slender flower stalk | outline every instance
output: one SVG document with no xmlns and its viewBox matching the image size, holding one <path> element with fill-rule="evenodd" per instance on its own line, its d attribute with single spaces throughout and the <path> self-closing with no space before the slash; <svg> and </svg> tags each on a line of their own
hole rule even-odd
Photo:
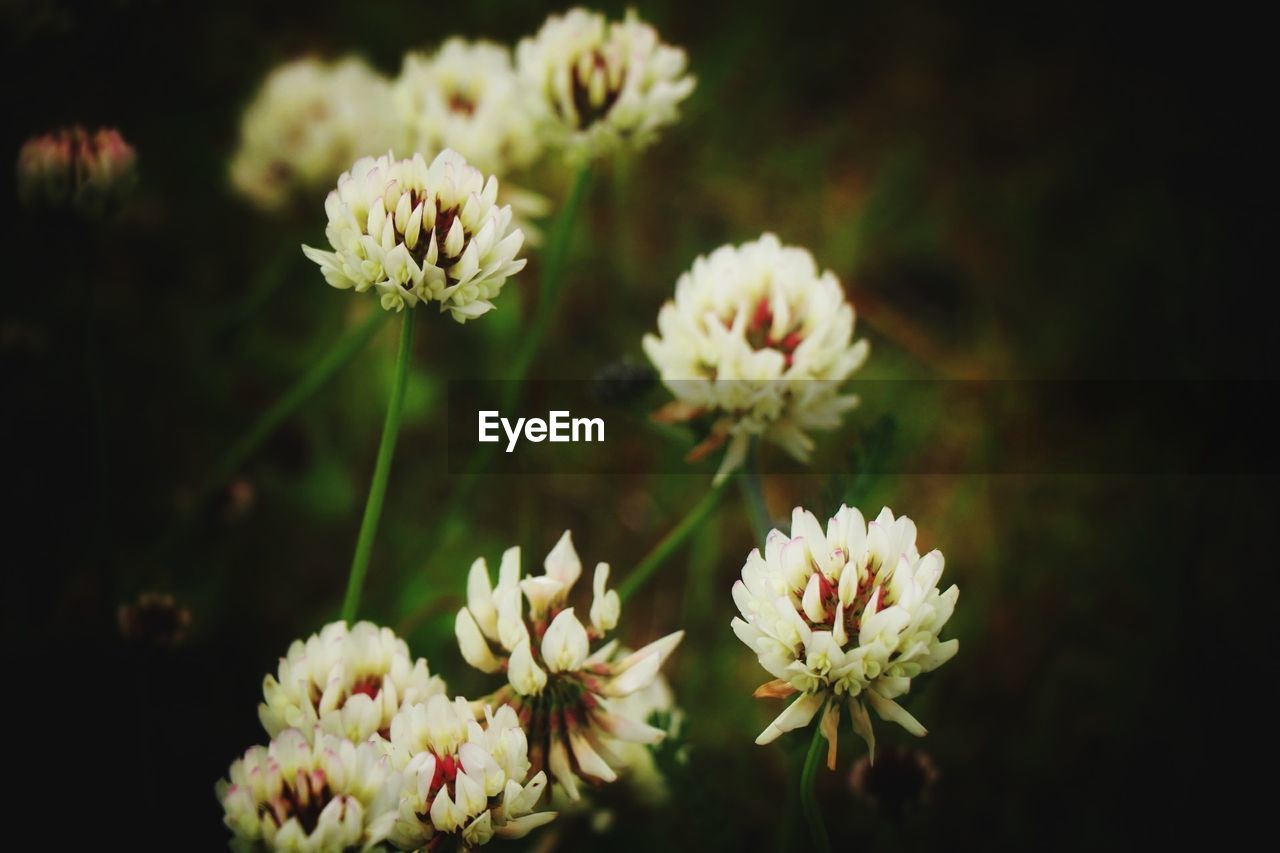
<svg viewBox="0 0 1280 853">
<path fill-rule="evenodd" d="M 357 612 L 384 500 L 399 427 L 400 417 L 409 370 L 414 328 L 414 311 L 403 312 L 401 336 L 394 377 L 373 476 L 352 564 L 342 610 L 342 619 L 352 622 Z"/>
<path fill-rule="evenodd" d="M 815 794 L 816 773 L 822 757 L 824 737 L 820 726 L 815 731 L 803 766 L 800 783 L 800 792 L 802 809 L 817 853 L 827 853 L 831 850 L 830 843 Z"/>
<path fill-rule="evenodd" d="M 283 422 L 292 415 L 340 370 L 362 351 L 381 326 L 387 314 L 375 311 L 361 324 L 347 333 L 276 401 L 222 456 L 214 467 L 199 484 L 190 502 L 187 514 L 171 527 L 167 535 L 155 547 L 156 558 L 161 558 L 181 541 L 198 516 L 197 512 L 270 437 Z"/>
<path fill-rule="evenodd" d="M 663 564 L 702 524 L 718 504 L 724 488 L 724 483 L 709 489 L 677 525 L 660 540 L 618 587 L 618 593 L 621 600 L 625 601 L 655 574 Z"/>
<path fill-rule="evenodd" d="M 513 408 L 518 402 L 523 382 L 534 361 L 555 314 L 566 259 L 575 222 L 590 180 L 590 165 L 585 163 L 578 171 L 567 199 L 554 219 L 541 268 L 539 298 L 532 326 L 525 336 L 508 377 L 503 402 L 504 411 Z M 473 454 L 446 502 L 446 509 L 438 523 L 428 528 L 420 539 L 409 548 L 409 560 L 427 543 L 449 542 L 460 513 L 467 507 L 480 475 L 485 470 L 495 445 L 485 444 Z"/>
<path fill-rule="evenodd" d="M 213 470 L 202 483 L 193 506 L 198 506 L 231 478 L 239 467 L 271 436 L 278 427 L 343 367 L 362 351 L 380 327 L 387 314 L 373 311 L 365 321 L 347 333 L 300 377 L 226 452 Z"/>
<path fill-rule="evenodd" d="M 520 384 L 529 371 L 554 317 L 562 284 L 565 263 L 579 209 L 585 197 L 590 180 L 590 165 L 586 163 L 578 169 L 565 204 L 558 213 L 553 224 L 541 274 L 539 299 L 532 325 L 517 356 L 511 376 L 514 381 L 507 387 L 516 389 L 508 393 L 513 397 L 518 396 Z"/>
<path fill-rule="evenodd" d="M 758 545 L 764 543 L 769 532 L 774 526 L 763 493 L 758 460 L 758 441 L 753 438 L 749 449 L 746 463 L 738 473 L 738 480 L 751 524 L 755 540 Z"/>
</svg>

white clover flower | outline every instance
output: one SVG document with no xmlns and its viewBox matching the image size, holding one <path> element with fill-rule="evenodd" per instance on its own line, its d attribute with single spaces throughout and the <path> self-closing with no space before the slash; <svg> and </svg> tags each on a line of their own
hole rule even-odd
<svg viewBox="0 0 1280 853">
<path fill-rule="evenodd" d="M 775 529 L 768 536 L 764 555 L 753 549 L 732 592 L 742 617 L 731 621 L 734 631 L 775 678 L 757 690 L 756 696 L 783 697 L 801 694 L 755 741 L 766 745 L 785 732 L 807 725 L 821 709 L 823 732 L 829 743 L 828 764 L 834 766 L 840 703 L 848 701 L 854 730 L 865 739 L 874 756 L 874 736 L 867 708 L 918 736 L 926 734 L 923 726 L 894 700 L 909 691 L 912 677 L 939 667 L 958 652 L 958 640 L 939 641 L 938 634 L 952 614 L 959 590 L 953 585 L 941 594 L 937 587 L 945 561 L 937 549 L 921 557 L 916 546 L 916 527 L 908 517 L 896 518 L 887 507 L 868 525 L 858 510 L 843 505 L 824 530 L 814 516 L 801 508 L 794 509 L 790 537 Z"/>
<path fill-rule="evenodd" d="M 438 694 L 424 703 L 404 706 L 392 723 L 388 753 L 392 766 L 402 773 L 399 806 L 388 841 L 403 849 L 417 849 L 443 835 L 456 835 L 464 848 L 478 847 L 496 837 L 519 838 L 556 817 L 553 811 L 533 812 L 546 786 L 546 776 L 541 770 L 530 779 L 526 737 L 512 708 L 484 706 L 484 725 L 477 721 L 471 705 L 462 697 L 452 701 Z"/>
<path fill-rule="evenodd" d="M 646 334 L 642 346 L 676 400 L 655 417 L 679 420 L 705 416 L 713 419 L 711 437 L 690 456 L 699 457 L 726 443 L 728 447 L 716 476 L 717 483 L 742 464 L 753 436 L 770 440 L 801 461 L 807 461 L 814 444 L 808 431 L 837 429 L 843 413 L 857 405 L 858 397 L 840 393 L 841 385 L 863 364 L 869 348 L 866 340 L 852 341 L 855 313 L 835 275 L 828 271 L 820 274 L 812 255 L 804 249 L 782 245 L 776 236 L 767 233 L 757 240 L 738 246 L 726 245 L 699 259 L 677 281 L 675 295 L 658 313 L 658 335 Z"/>
<path fill-rule="evenodd" d="M 437 300 L 460 323 L 487 313 L 507 278 L 524 267 L 526 260 L 515 258 L 523 243 L 523 232 L 511 228 L 512 208 L 497 205 L 498 181 L 492 175 L 488 180 L 453 150 L 444 150 L 429 164 L 420 156 L 398 161 L 389 156 L 361 159 L 339 178 L 337 187 L 326 199 L 328 222 L 326 236 L 334 252 L 303 246 L 304 254 L 319 265 L 327 282 L 336 289 L 377 290 L 383 309 L 399 311 L 416 306 L 420 300 Z"/>
<path fill-rule="evenodd" d="M 264 678 L 264 702 L 259 707 L 259 718 L 270 737 L 291 726 L 309 734 L 316 726 L 330 734 L 358 742 L 380 733 L 387 735 L 394 716 L 403 705 L 424 701 L 445 691 L 444 681 L 430 674 L 425 658 L 413 659 L 405 642 L 390 629 L 361 621 L 349 630 L 345 622 L 333 622 L 305 641 L 295 641 L 280 662 L 277 675 Z"/>
<path fill-rule="evenodd" d="M 469 42 L 460 38 L 449 39 L 433 54 L 407 53 L 399 76 L 394 85 L 396 107 L 405 132 L 404 151 L 430 157 L 448 148 L 459 152 L 467 161 L 486 174 L 498 174 L 505 180 L 513 172 L 528 168 L 541 154 L 541 145 L 528 104 L 512 63 L 510 50 L 505 46 L 486 41 Z"/>
<path fill-rule="evenodd" d="M 610 748 L 615 760 L 610 763 L 618 775 L 618 782 L 629 800 L 651 807 L 660 806 L 667 801 L 670 793 L 667 779 L 658 763 L 656 751 L 667 744 L 617 741 Z M 664 729 L 668 738 L 678 738 L 684 725 L 684 711 L 675 705 L 674 695 L 666 678 L 660 673 L 650 685 L 623 698 L 603 700 L 610 711 Z M 570 799 L 562 786 L 554 786 L 552 806 L 566 815 L 590 815 L 594 826 L 611 824 L 614 812 L 606 802 L 593 801 L 585 797 L 577 800 Z"/>
<path fill-rule="evenodd" d="M 231 162 L 231 181 L 236 190 L 264 209 L 278 209 L 297 195 L 321 191 L 359 157 L 378 154 L 396 143 L 400 131 L 388 81 L 358 58 L 348 57 L 332 63 L 309 57 L 282 65 L 270 73 L 242 117 L 240 144 Z"/>
<path fill-rule="evenodd" d="M 374 742 L 358 744 L 317 730 L 310 739 L 297 729 L 286 729 L 273 738 L 269 746 L 254 746 L 230 766 L 229 779 L 219 781 L 215 790 L 224 810 L 224 823 L 234 832 L 233 847 L 246 850 L 317 851 L 370 849 L 383 842 L 392 828 L 399 791 L 399 775 L 391 770 L 389 760 Z"/>
<path fill-rule="evenodd" d="M 665 732 L 629 715 L 617 701 L 649 686 L 684 634 L 676 631 L 632 653 L 622 653 L 616 640 L 600 644 L 605 634 L 617 625 L 620 607 L 616 592 L 607 589 L 609 564 L 598 563 L 594 575 L 594 600 L 588 626 L 580 621 L 566 601 L 583 568 L 567 530 L 544 561 L 545 574 L 521 579 L 519 547 L 510 548 L 503 554 L 497 586 L 493 588 L 485 559 L 474 561 L 468 579 L 468 605 L 458 612 L 454 626 L 463 657 L 474 667 L 490 674 L 505 671 L 509 684 L 494 693 L 492 702 L 511 704 L 530 736 L 530 755 L 535 768 L 547 767 L 571 799 L 579 798 L 579 782 L 599 783 L 616 781 L 622 761 L 615 750 L 622 743 L 654 744 L 664 738 Z"/>
<path fill-rule="evenodd" d="M 686 73 L 685 51 L 661 43 L 657 32 L 630 12 L 622 22 L 608 22 L 604 16 L 577 7 L 561 15 L 551 15 L 536 35 L 521 41 L 516 50 L 517 67 L 549 145 L 563 149 L 571 160 L 590 159 L 623 146 L 642 148 L 655 140 L 659 128 L 677 121 L 679 103 L 692 92 L 696 80 Z"/>
</svg>

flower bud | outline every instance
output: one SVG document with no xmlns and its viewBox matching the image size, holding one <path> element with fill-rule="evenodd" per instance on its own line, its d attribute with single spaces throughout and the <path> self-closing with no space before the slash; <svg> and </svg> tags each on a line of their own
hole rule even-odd
<svg viewBox="0 0 1280 853">
<path fill-rule="evenodd" d="M 23 205 L 56 209 L 68 207 L 85 218 L 99 218 L 112 211 L 136 183 L 136 153 L 115 129 L 100 129 L 91 133 L 77 126 L 29 139 L 20 150 L 17 166 L 18 195 Z"/>
</svg>

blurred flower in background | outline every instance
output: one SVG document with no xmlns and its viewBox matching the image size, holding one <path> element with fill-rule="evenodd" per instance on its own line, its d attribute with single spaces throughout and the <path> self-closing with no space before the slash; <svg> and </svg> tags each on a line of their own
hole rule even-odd
<svg viewBox="0 0 1280 853">
<path fill-rule="evenodd" d="M 500 201 L 511 206 L 520 227 L 535 245 L 540 234 L 532 222 L 546 215 L 550 204 L 544 196 L 516 184 L 512 177 L 524 174 L 542 157 L 543 149 L 522 84 L 514 70 L 509 47 L 492 42 L 451 38 L 434 53 L 410 53 L 405 56 L 400 75 L 394 83 L 394 95 L 403 136 L 396 149 L 407 157 L 417 153 L 429 159 L 446 149 L 454 149 L 480 171 L 500 177 Z"/>
<path fill-rule="evenodd" d="M 890 747 L 882 749 L 874 762 L 871 755 L 862 756 L 855 764 L 850 775 L 850 785 L 856 794 L 873 806 L 881 809 L 891 817 L 899 817 L 912 808 L 929 802 L 939 777 L 937 767 L 928 753 L 919 749 Z"/>
<path fill-rule="evenodd" d="M 121 634 L 126 640 L 151 648 L 171 648 L 177 645 L 185 638 L 191 619 L 190 610 L 177 604 L 173 596 L 167 593 L 142 592 L 134 603 L 121 605 L 117 613 L 118 623 Z"/>
<path fill-rule="evenodd" d="M 234 833 L 233 847 L 246 850 L 267 849 L 309 851 L 366 849 L 386 839 L 395 818 L 398 780 L 378 746 L 373 741 L 359 744 L 317 731 L 311 740 L 298 729 L 285 729 L 266 746 L 254 746 L 230 766 L 229 778 L 219 782 L 215 790 L 224 810 L 224 822 Z"/>
<path fill-rule="evenodd" d="M 279 664 L 277 675 L 267 675 L 263 684 L 264 701 L 259 707 L 259 717 L 268 734 L 274 736 L 289 727 L 308 734 L 315 730 L 361 742 L 375 734 L 388 732 L 394 715 L 405 705 L 422 702 L 445 692 L 445 682 L 430 673 L 425 658 L 413 659 L 405 642 L 388 628 L 361 621 L 349 629 L 346 622 L 333 622 L 304 641 L 295 641 Z"/>
<path fill-rule="evenodd" d="M 865 340 L 853 341 L 854 310 L 833 273 L 820 273 L 808 250 L 782 245 L 774 234 L 765 234 L 758 240 L 738 246 L 724 246 L 697 260 L 676 282 L 675 297 L 658 312 L 658 335 L 645 335 L 643 348 L 677 401 L 654 415 L 661 420 L 712 419 L 711 435 L 692 455 L 698 458 L 727 444 L 727 450 L 715 478 L 718 483 L 743 463 L 753 436 L 773 441 L 802 462 L 807 460 L 814 445 L 809 430 L 839 428 L 842 414 L 857 404 L 857 396 L 840 394 L 840 385 L 864 363 L 869 347 Z"/>
<path fill-rule="evenodd" d="M 489 312 L 508 277 L 524 268 L 526 260 L 515 258 L 523 243 L 523 231 L 512 227 L 512 208 L 497 205 L 498 182 L 495 176 L 485 177 L 456 152 L 445 149 L 428 165 L 422 156 L 397 161 L 388 156 L 361 159 L 342 175 L 324 205 L 329 218 L 325 234 L 334 250 L 330 252 L 303 246 L 304 254 L 319 265 L 330 286 L 362 292 L 374 287 L 385 310 L 401 311 L 433 298 L 461 324 Z"/>
<path fill-rule="evenodd" d="M 677 121 L 679 104 L 694 90 L 694 78 L 686 73 L 687 59 L 683 50 L 662 44 L 656 31 L 630 11 L 622 22 L 610 22 L 602 15 L 576 7 L 562 15 L 551 15 L 536 35 L 522 40 L 516 47 L 517 68 L 527 89 L 540 126 L 550 146 L 564 151 L 571 160 L 591 159 L 621 147 L 643 148 L 655 139 L 659 128 Z"/>
<path fill-rule="evenodd" d="M 432 54 L 407 53 L 399 76 L 394 84 L 394 98 L 407 139 L 396 149 L 430 158 L 447 148 L 455 149 L 480 171 L 504 177 L 530 167 L 543 151 L 507 47 L 491 42 L 451 38 Z"/>
<path fill-rule="evenodd" d="M 512 708 L 484 706 L 482 726 L 466 699 L 435 695 L 428 702 L 405 706 L 392 722 L 388 752 L 392 766 L 401 774 L 401 798 L 390 840 L 401 849 L 417 849 L 431 841 L 433 850 L 443 835 L 457 834 L 463 848 L 484 845 L 494 837 L 519 838 L 556 817 L 554 811 L 533 812 L 546 786 L 546 776 L 541 770 L 526 782 L 531 766 L 527 756 L 527 739 Z"/>
<path fill-rule="evenodd" d="M 231 161 L 230 172 L 233 188 L 256 205 L 267 210 L 281 209 L 295 198 L 317 194 L 360 157 L 378 155 L 391 149 L 398 141 L 399 128 L 389 82 L 357 57 L 349 57 L 333 62 L 308 57 L 279 66 L 269 74 L 242 116 L 239 146 Z"/>
<path fill-rule="evenodd" d="M 958 652 L 958 640 L 939 641 L 938 634 L 952 614 L 959 590 L 954 584 L 943 594 L 937 588 L 945 560 L 937 549 L 921 558 L 916 547 L 916 527 L 908 517 L 896 518 L 887 507 L 868 525 L 858 510 L 843 505 L 824 530 L 814 516 L 801 508 L 794 509 L 790 537 L 775 529 L 768 535 L 764 555 L 753 549 L 732 592 L 742 618 L 733 618 L 732 628 L 775 679 L 757 690 L 757 697 L 800 696 L 757 737 L 757 744 L 768 744 L 785 732 L 805 726 L 822 710 L 821 726 L 829 744 L 828 765 L 834 770 L 839 703 L 847 697 L 854 730 L 866 740 L 874 757 L 874 736 L 867 708 L 918 736 L 926 733 L 924 727 L 894 700 L 909 692 L 912 677 L 939 667 Z"/>
<path fill-rule="evenodd" d="M 667 733 L 631 715 L 619 701 L 653 684 L 663 663 L 683 638 L 683 631 L 674 632 L 630 654 L 621 653 L 617 639 L 591 648 L 616 626 L 621 612 L 617 592 L 607 589 L 609 564 L 596 564 L 588 629 L 565 603 L 583 568 L 567 530 L 545 559 L 543 576 L 520 578 L 520 548 L 509 548 L 503 555 L 497 587 L 491 586 L 487 564 L 482 557 L 473 563 L 468 579 L 467 606 L 456 615 L 455 630 L 462 656 L 474 667 L 490 674 L 505 671 L 509 684 L 494 693 L 491 701 L 511 703 L 529 735 L 534 767 L 546 766 L 570 799 L 579 799 L 579 782 L 615 782 L 622 761 L 612 752 L 616 742 L 650 744 L 660 742 Z"/>
<path fill-rule="evenodd" d="M 18 197 L 23 204 L 33 208 L 67 208 L 86 218 L 99 218 L 113 211 L 137 182 L 135 151 L 115 129 L 101 128 L 91 133 L 78 125 L 30 139 L 20 149 L 16 172 Z"/>
</svg>

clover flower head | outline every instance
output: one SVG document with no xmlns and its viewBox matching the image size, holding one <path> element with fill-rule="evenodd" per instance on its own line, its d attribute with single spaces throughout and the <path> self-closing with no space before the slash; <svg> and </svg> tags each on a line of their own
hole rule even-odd
<svg viewBox="0 0 1280 853">
<path fill-rule="evenodd" d="M 231 161 L 230 176 L 234 189 L 260 208 L 272 211 L 286 206 L 291 200 L 319 193 L 356 159 L 384 151 L 396 142 L 400 130 L 388 81 L 357 57 L 347 57 L 330 63 L 310 56 L 278 66 L 266 78 L 242 116 L 239 145 Z"/>
<path fill-rule="evenodd" d="M 485 559 L 474 561 L 468 578 L 467 605 L 456 614 L 455 629 L 461 651 L 468 664 L 487 673 L 505 672 L 508 684 L 494 693 L 492 701 L 510 703 L 530 737 L 530 755 L 535 768 L 546 766 L 571 799 L 579 798 L 579 782 L 604 783 L 616 781 L 621 761 L 614 748 L 621 743 L 653 744 L 667 733 L 629 715 L 618 702 L 653 683 L 665 661 L 682 639 L 683 631 L 674 632 L 632 653 L 622 653 L 617 640 L 602 642 L 618 623 L 621 607 L 616 591 L 608 589 L 609 564 L 597 563 L 593 577 L 593 598 L 585 625 L 567 599 L 583 569 L 567 530 L 544 560 L 544 575 L 521 578 L 520 549 L 514 546 L 503 554 L 497 586 L 493 586 Z"/>
<path fill-rule="evenodd" d="M 858 397 L 841 393 L 841 385 L 863 364 L 869 348 L 866 340 L 853 341 L 854 310 L 832 272 L 820 273 L 810 252 L 781 244 L 777 237 L 767 233 L 757 240 L 738 246 L 726 245 L 699 259 L 677 281 L 674 298 L 658 312 L 658 333 L 646 335 L 642 346 L 676 400 L 654 416 L 666 420 L 711 419 L 710 437 L 690 454 L 697 459 L 728 445 L 715 479 L 717 483 L 742 464 L 753 436 L 774 442 L 800 461 L 807 461 L 814 445 L 808 431 L 837 429 L 843 413 L 857 405 Z"/>
<path fill-rule="evenodd" d="M 259 717 L 268 734 L 273 736 L 290 727 L 308 734 L 317 727 L 327 733 L 358 742 L 378 734 L 387 735 L 393 718 L 403 705 L 424 701 L 445 691 L 443 680 L 430 674 L 425 658 L 413 659 L 405 642 L 388 628 L 361 621 L 350 628 L 342 621 L 330 624 L 304 641 L 295 641 L 280 661 L 277 674 L 265 677 L 263 688 L 264 701 L 259 707 Z"/>
<path fill-rule="evenodd" d="M 135 151 L 115 129 L 101 128 L 91 133 L 82 127 L 75 126 L 30 139 L 20 149 L 16 171 L 18 197 L 22 203 L 33 208 L 68 209 L 84 218 L 96 219 L 112 211 L 137 182 Z"/>
<path fill-rule="evenodd" d="M 541 145 L 508 48 L 492 42 L 450 38 L 434 54 L 408 53 L 394 87 L 394 98 L 405 136 L 404 151 L 430 157 L 448 148 L 459 152 L 467 161 L 484 172 L 502 176 L 504 183 L 511 173 L 528 167 L 541 155 Z"/>
<path fill-rule="evenodd" d="M 549 145 L 563 149 L 570 160 L 590 159 L 622 147 L 643 148 L 655 139 L 660 128 L 678 120 L 678 105 L 694 90 L 695 79 L 686 72 L 687 60 L 683 50 L 661 43 L 657 31 L 630 12 L 624 20 L 610 22 L 603 16 L 577 7 L 561 15 L 551 15 L 536 35 L 522 40 L 516 48 L 517 67 Z"/>
<path fill-rule="evenodd" d="M 873 757 L 875 743 L 868 708 L 918 736 L 926 734 L 923 726 L 894 700 L 909 692 L 912 678 L 941 666 L 958 651 L 958 640 L 941 641 L 938 635 L 952 614 L 959 590 L 953 585 L 941 593 L 937 587 L 945 561 L 937 549 L 921 557 L 916 546 L 916 526 L 907 516 L 896 518 L 887 507 L 868 525 L 858 510 L 843 505 L 824 529 L 812 514 L 798 507 L 793 513 L 790 537 L 776 529 L 769 534 L 763 556 L 757 548 L 748 557 L 732 593 L 742 617 L 732 620 L 732 628 L 774 678 L 756 691 L 758 697 L 800 696 L 762 732 L 755 742 L 766 745 L 785 732 L 807 725 L 821 709 L 821 726 L 829 744 L 828 764 L 834 765 L 840 705 L 847 702 L 854 730 L 866 740 Z"/>
<path fill-rule="evenodd" d="M 452 700 L 437 694 L 424 703 L 404 706 L 392 723 L 388 754 L 392 765 L 402 774 L 399 806 L 388 840 L 402 849 L 416 849 L 445 835 L 455 835 L 464 849 L 484 845 L 494 837 L 519 838 L 556 817 L 553 811 L 534 812 L 546 786 L 546 775 L 540 771 L 530 779 L 526 737 L 512 708 L 484 706 L 482 722 L 478 720 L 471 704 L 461 697 Z"/>
<path fill-rule="evenodd" d="M 375 742 L 356 743 L 318 730 L 307 735 L 296 729 L 284 729 L 266 746 L 254 746 L 232 764 L 228 777 L 217 784 L 216 793 L 224 811 L 224 822 L 234 833 L 233 848 L 248 850 L 325 851 L 372 848 L 385 840 L 395 819 L 399 778 L 391 769 L 389 760 Z"/>
<path fill-rule="evenodd" d="M 498 181 L 492 176 L 487 179 L 456 152 L 445 149 L 428 165 L 420 155 L 397 161 L 390 155 L 361 159 L 338 179 L 337 188 L 329 194 L 325 207 L 328 217 L 326 235 L 333 252 L 303 246 L 304 254 L 319 265 L 327 283 L 338 289 L 376 290 L 384 309 L 397 311 L 434 299 L 460 323 L 488 313 L 508 277 L 522 269 L 526 260 L 515 258 L 523 242 L 523 231 L 512 228 L 512 208 L 497 205 Z"/>
</svg>

